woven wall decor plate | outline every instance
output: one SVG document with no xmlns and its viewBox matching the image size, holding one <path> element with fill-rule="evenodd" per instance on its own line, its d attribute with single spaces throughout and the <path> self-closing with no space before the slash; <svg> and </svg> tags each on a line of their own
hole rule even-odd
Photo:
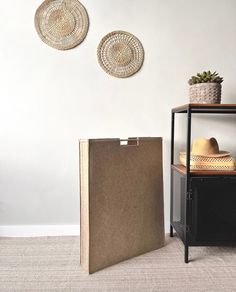
<svg viewBox="0 0 236 292">
<path fill-rule="evenodd" d="M 38 33 L 40 37 L 45 43 L 54 48 L 61 50 L 65 50 L 70 49 L 76 46 L 81 43 L 84 39 L 88 31 L 89 22 L 88 17 L 86 10 L 82 4 L 77 0 L 45 0 L 39 7 L 36 12 L 35 17 L 35 26 Z"/>
<path fill-rule="evenodd" d="M 136 73 L 141 67 L 143 63 L 144 57 L 144 52 L 143 47 L 141 43 L 138 38 L 131 34 L 127 32 L 123 31 L 113 31 L 102 38 L 97 50 L 98 60 L 101 67 L 109 74 L 116 77 L 123 78 L 128 77 Z"/>
</svg>

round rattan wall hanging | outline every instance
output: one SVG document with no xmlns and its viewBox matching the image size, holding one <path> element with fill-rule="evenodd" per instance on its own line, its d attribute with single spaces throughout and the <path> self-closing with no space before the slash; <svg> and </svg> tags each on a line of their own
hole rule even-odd
<svg viewBox="0 0 236 292">
<path fill-rule="evenodd" d="M 123 78 L 128 77 L 136 73 L 141 67 L 143 63 L 144 57 L 144 52 L 143 47 L 140 41 L 133 35 L 127 32 L 123 31 L 115 31 L 110 33 L 103 37 L 99 45 L 97 50 L 98 60 L 101 67 L 109 74 L 116 77 Z"/>
<path fill-rule="evenodd" d="M 54 48 L 61 50 L 65 50 L 70 49 L 76 46 L 81 43 L 84 39 L 88 31 L 89 22 L 88 17 L 86 10 L 82 4 L 77 0 L 45 0 L 39 7 L 36 12 L 35 17 L 35 26 L 38 33 L 43 42 Z"/>
</svg>

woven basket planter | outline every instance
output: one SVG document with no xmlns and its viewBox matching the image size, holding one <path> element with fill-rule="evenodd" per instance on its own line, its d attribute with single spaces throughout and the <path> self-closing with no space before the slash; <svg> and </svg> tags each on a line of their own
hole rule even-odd
<svg viewBox="0 0 236 292">
<path fill-rule="evenodd" d="M 200 83 L 192 85 L 191 85 L 189 89 L 189 95 L 190 103 L 212 104 L 220 104 L 221 102 L 221 84 L 217 83 Z"/>
</svg>

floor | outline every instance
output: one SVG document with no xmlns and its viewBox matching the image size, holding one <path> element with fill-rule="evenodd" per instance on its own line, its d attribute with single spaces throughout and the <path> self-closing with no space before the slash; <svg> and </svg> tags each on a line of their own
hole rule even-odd
<svg viewBox="0 0 236 292">
<path fill-rule="evenodd" d="M 218 291 L 231 292 L 236 291 L 236 247 L 198 247 L 190 248 L 190 256 L 193 260 L 188 264 L 184 264 L 183 259 L 183 244 L 175 237 L 170 239 L 167 235 L 165 247 L 161 249 L 113 266 L 89 276 L 83 271 L 79 265 L 79 237 L 52 237 L 30 238 L 0 238 L 0 291 L 104 291 L 140 291 L 144 292 L 149 291 L 192 291 Z"/>
</svg>

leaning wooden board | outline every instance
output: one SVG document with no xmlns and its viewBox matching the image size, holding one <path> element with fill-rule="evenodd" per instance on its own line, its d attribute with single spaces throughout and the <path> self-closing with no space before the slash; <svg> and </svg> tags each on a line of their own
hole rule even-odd
<svg viewBox="0 0 236 292">
<path fill-rule="evenodd" d="M 162 164 L 162 138 L 150 137 L 146 138 L 131 138 L 126 141 L 122 141 L 119 139 L 98 139 L 80 140 L 80 188 L 81 210 L 81 264 L 88 273 L 92 273 L 119 262 L 159 248 L 164 245 L 163 177 Z"/>
</svg>

